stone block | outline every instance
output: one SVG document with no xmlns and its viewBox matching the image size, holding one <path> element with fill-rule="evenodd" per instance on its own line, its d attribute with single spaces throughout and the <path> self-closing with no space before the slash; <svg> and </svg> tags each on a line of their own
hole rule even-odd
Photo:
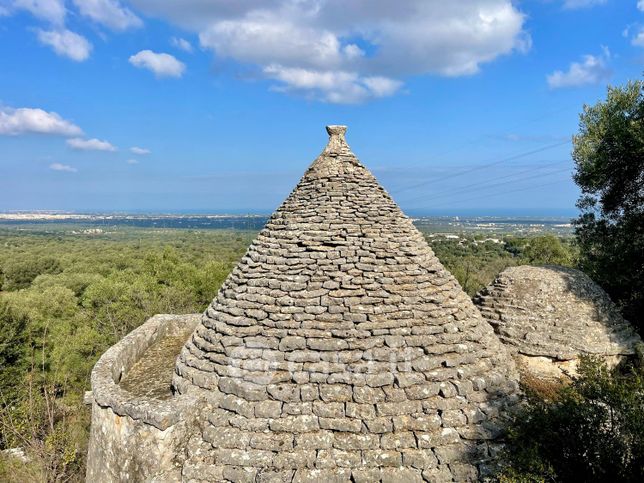
<svg viewBox="0 0 644 483">
<path fill-rule="evenodd" d="M 266 388 L 265 386 L 256 384 L 238 379 L 228 378 L 220 378 L 218 384 L 220 391 L 226 394 L 232 394 L 248 401 L 256 401 L 265 400 L 267 397 Z"/>
<path fill-rule="evenodd" d="M 246 467 L 263 468 L 272 466 L 273 453 L 269 451 L 249 449 L 248 450 L 228 449 L 216 449 L 214 452 L 214 459 L 216 464 L 221 465 L 242 466 Z"/>
<path fill-rule="evenodd" d="M 438 394 L 441 386 L 437 383 L 428 383 L 424 384 L 415 385 L 410 387 L 406 387 L 405 392 L 408 398 L 415 400 L 425 399 L 429 398 Z"/>
<path fill-rule="evenodd" d="M 407 449 L 402 451 L 403 461 L 403 466 L 409 466 L 423 470 L 433 468 L 437 466 L 438 460 L 434 453 L 429 449 Z"/>
<path fill-rule="evenodd" d="M 360 420 L 347 418 L 324 418 L 320 417 L 319 420 L 319 424 L 321 429 L 326 429 L 338 431 L 349 432 L 361 432 L 362 423 Z"/>
<path fill-rule="evenodd" d="M 334 436 L 333 431 L 318 431 L 316 432 L 296 434 L 295 437 L 295 447 L 299 449 L 327 449 L 332 447 Z"/>
<path fill-rule="evenodd" d="M 320 428 L 317 416 L 307 415 L 302 415 L 298 416 L 290 416 L 269 420 L 269 426 L 272 431 L 279 431 L 296 433 L 301 432 L 308 432 L 317 430 Z"/>
<path fill-rule="evenodd" d="M 393 417 L 394 426 L 396 431 L 402 431 L 406 430 L 417 431 L 432 431 L 438 429 L 441 425 L 441 417 L 437 414 L 429 414 L 409 415 L 397 416 Z"/>
<path fill-rule="evenodd" d="M 304 337 L 294 336 L 288 336 L 281 339 L 279 343 L 279 351 L 291 351 L 299 349 L 306 349 L 306 340 Z"/>
<path fill-rule="evenodd" d="M 384 391 L 380 388 L 364 387 L 359 387 L 353 386 L 353 400 L 358 403 L 374 404 L 385 400 L 385 395 Z"/>
<path fill-rule="evenodd" d="M 381 444 L 382 449 L 387 450 L 397 450 L 416 447 L 416 440 L 414 433 L 406 431 L 398 431 L 385 434 L 382 435 Z"/>
<path fill-rule="evenodd" d="M 458 432 L 452 428 L 443 428 L 435 431 L 424 433 L 416 433 L 419 448 L 424 449 L 439 447 L 460 442 L 460 437 Z"/>
<path fill-rule="evenodd" d="M 351 470 L 347 468 L 336 468 L 334 469 L 298 469 L 295 473 L 292 483 L 351 483 Z"/>
<path fill-rule="evenodd" d="M 316 460 L 316 450 L 297 450 L 295 451 L 283 451 L 279 452 L 274 456 L 273 465 L 276 469 L 288 469 L 309 468 L 313 468 Z"/>
<path fill-rule="evenodd" d="M 319 388 L 320 393 L 320 397 L 323 401 L 328 402 L 343 402 L 352 400 L 353 394 L 352 387 L 348 385 L 338 384 L 332 385 L 321 385 Z"/>
<path fill-rule="evenodd" d="M 279 401 L 270 401 L 262 401 L 255 404 L 254 409 L 255 416 L 259 418 L 277 418 L 281 416 L 282 410 L 282 403 Z"/>
<path fill-rule="evenodd" d="M 307 345 L 310 349 L 314 351 L 336 351 L 348 349 L 348 344 L 346 340 L 342 339 L 334 339 L 314 338 L 309 340 L 308 338 Z"/>
<path fill-rule="evenodd" d="M 346 402 L 346 414 L 348 417 L 366 420 L 374 419 L 376 416 L 376 411 L 374 405 L 370 404 L 361 404 L 350 402 Z"/>
<path fill-rule="evenodd" d="M 256 468 L 237 466 L 222 466 L 222 477 L 227 481 L 238 483 L 251 483 L 255 482 L 257 472 Z M 202 480 L 205 475 L 201 474 L 196 479 L 197 481 Z"/>
<path fill-rule="evenodd" d="M 250 440 L 250 435 L 248 432 L 232 427 L 222 427 L 218 428 L 208 425 L 203 432 L 204 440 L 210 443 L 215 448 L 225 448 L 246 449 Z"/>
<path fill-rule="evenodd" d="M 249 439 L 249 444 L 251 448 L 256 449 L 281 452 L 282 451 L 288 451 L 293 449 L 293 443 L 294 437 L 292 434 L 282 433 L 272 433 L 254 433 Z"/>
<path fill-rule="evenodd" d="M 365 450 L 363 453 L 364 461 L 367 466 L 372 466 L 385 467 L 389 466 L 398 467 L 402 465 L 402 456 L 400 452 L 396 451 L 370 450 Z"/>
<path fill-rule="evenodd" d="M 378 374 L 366 374 L 366 384 L 371 387 L 378 387 L 390 385 L 394 383 L 394 377 L 393 373 L 389 372 L 385 372 Z"/>
<path fill-rule="evenodd" d="M 345 416 L 345 411 L 343 402 L 334 402 L 314 401 L 313 404 L 313 413 L 318 416 L 322 417 L 333 418 L 341 418 Z"/>
<path fill-rule="evenodd" d="M 423 483 L 423 479 L 421 471 L 410 468 L 392 468 L 388 467 L 381 470 L 381 483 Z"/>
<path fill-rule="evenodd" d="M 381 478 L 381 468 L 361 468 L 357 469 L 352 469 L 352 478 L 355 483 L 369 483 L 380 482 Z"/>
<path fill-rule="evenodd" d="M 295 384 L 270 384 L 265 389 L 272 398 L 280 401 L 287 402 L 295 402 L 300 401 L 300 391 L 299 387 Z"/>
<path fill-rule="evenodd" d="M 320 468 L 354 468 L 362 465 L 362 461 L 361 451 L 350 451 L 334 449 L 330 449 L 328 450 L 318 450 L 318 457 L 315 464 Z"/>
<path fill-rule="evenodd" d="M 391 418 L 381 417 L 377 417 L 370 420 L 365 420 L 364 422 L 370 432 L 378 434 L 383 433 L 391 432 L 394 428 L 393 423 Z"/>
<path fill-rule="evenodd" d="M 379 416 L 395 416 L 403 414 L 410 414 L 421 413 L 423 412 L 421 403 L 418 401 L 405 401 L 401 402 L 382 402 L 376 403 L 376 409 Z"/>
<path fill-rule="evenodd" d="M 339 432 L 335 434 L 333 445 L 336 448 L 342 450 L 353 450 L 376 449 L 379 447 L 380 437 L 374 434 L 356 433 L 347 433 Z"/>
</svg>

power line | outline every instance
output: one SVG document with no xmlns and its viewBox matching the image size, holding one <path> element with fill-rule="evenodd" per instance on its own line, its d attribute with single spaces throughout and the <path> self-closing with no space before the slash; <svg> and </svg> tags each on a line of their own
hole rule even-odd
<svg viewBox="0 0 644 483">
<path fill-rule="evenodd" d="M 448 190 L 438 193 L 418 196 L 407 201 L 414 201 L 422 199 L 426 200 L 426 201 L 438 198 L 444 195 L 453 195 L 457 194 L 490 189 L 490 188 L 513 184 L 522 182 L 526 180 L 539 178 L 549 176 L 571 170 L 570 166 L 566 168 L 547 172 L 548 173 L 539 173 L 528 176 L 499 183 L 487 184 L 475 183 L 452 190 Z M 534 172 L 531 170 L 527 170 L 519 173 L 515 173 L 497 178 L 495 179 L 503 179 L 516 176 L 528 172 Z M 473 187 L 479 189 L 469 189 Z M 555 165 L 560 163 L 551 163 Z"/>
<path fill-rule="evenodd" d="M 401 188 L 391 193 L 393 194 L 398 194 L 404 191 L 424 186 L 428 184 L 437 182 L 456 177 L 493 166 L 525 157 L 568 144 L 572 141 L 567 140 L 565 141 L 545 146 L 540 148 L 515 155 L 471 168 L 463 171 L 438 178 L 428 180 Z"/>
<path fill-rule="evenodd" d="M 520 188 L 512 190 L 507 190 L 499 193 L 495 193 L 491 194 L 457 200 L 460 202 L 463 201 L 468 201 L 491 197 L 508 194 L 509 193 L 528 191 L 538 188 L 552 185 L 557 184 L 564 181 L 568 181 L 570 178 L 564 178 L 552 182 Z M 455 200 L 446 200 L 438 203 L 437 202 L 438 206 L 453 202 Z"/>
<path fill-rule="evenodd" d="M 578 108 L 579 105 L 578 101 L 567 105 L 538 116 L 527 119 L 519 123 L 514 123 L 514 129 L 521 128 L 544 119 L 550 118 L 554 115 L 572 108 L 574 107 Z M 436 154 L 428 160 L 434 160 L 451 153 L 460 151 L 465 147 L 477 143 L 486 138 L 491 137 L 488 135 L 482 135 L 459 144 L 458 147 L 453 147 Z"/>
</svg>

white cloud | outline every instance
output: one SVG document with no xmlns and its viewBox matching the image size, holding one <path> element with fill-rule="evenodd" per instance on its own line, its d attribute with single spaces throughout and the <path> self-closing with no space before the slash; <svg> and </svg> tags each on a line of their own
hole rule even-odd
<svg viewBox="0 0 644 483">
<path fill-rule="evenodd" d="M 0 16 L 9 16 L 10 14 L 10 12 L 8 8 L 0 5 Z"/>
<path fill-rule="evenodd" d="M 563 6 L 567 9 L 576 9 L 596 6 L 606 4 L 608 0 L 564 0 Z"/>
<path fill-rule="evenodd" d="M 636 36 L 631 41 L 633 45 L 641 47 L 644 47 L 644 29 L 640 29 Z"/>
<path fill-rule="evenodd" d="M 129 58 L 129 62 L 136 67 L 150 70 L 158 77 L 181 77 L 185 70 L 185 64 L 179 61 L 172 55 L 164 53 L 156 53 L 149 50 L 143 50 Z"/>
<path fill-rule="evenodd" d="M 354 72 L 322 71 L 298 68 L 289 68 L 278 65 L 271 65 L 264 68 L 264 73 L 270 78 L 281 81 L 284 85 L 273 88 L 278 91 L 299 91 L 310 97 L 333 103 L 360 103 L 371 99 L 389 96 L 395 93 L 403 83 L 399 81 L 383 77 L 361 77 Z"/>
<path fill-rule="evenodd" d="M 134 154 L 141 155 L 145 155 L 150 154 L 151 151 L 148 149 L 134 146 L 130 148 L 130 152 L 131 152 Z"/>
<path fill-rule="evenodd" d="M 606 48 L 601 56 L 584 55 L 582 62 L 572 62 L 566 72 L 558 70 L 547 76 L 547 81 L 550 88 L 554 89 L 568 87 L 576 87 L 586 85 L 598 84 L 602 82 L 607 81 L 611 74 L 611 72 L 607 65 L 610 54 Z"/>
<path fill-rule="evenodd" d="M 64 0 L 14 0 L 13 5 L 14 8 L 28 11 L 35 16 L 39 18 L 50 22 L 57 25 L 63 25 L 66 14 Z"/>
<path fill-rule="evenodd" d="M 74 173 L 78 171 L 77 169 L 69 165 L 58 163 L 53 163 L 49 165 L 49 168 L 55 171 L 71 172 Z"/>
<path fill-rule="evenodd" d="M 88 58 L 92 49 L 92 45 L 82 36 L 65 29 L 60 30 L 52 30 L 48 31 L 42 30 L 37 31 L 38 38 L 41 43 L 51 46 L 58 55 L 64 56 L 78 62 L 82 62 Z"/>
<path fill-rule="evenodd" d="M 126 162 L 131 165 L 138 164 L 139 162 L 138 160 L 134 159 L 128 159 Z"/>
<path fill-rule="evenodd" d="M 105 151 L 114 152 L 118 149 L 109 142 L 93 138 L 93 139 L 72 138 L 67 140 L 67 144 L 73 149 L 78 150 L 86 150 Z"/>
<path fill-rule="evenodd" d="M 443 0 L 351 0 L 248 0 L 243 2 L 191 0 L 177 1 L 131 0 L 132 4 L 148 15 L 161 16 L 182 27 L 198 33 L 201 45 L 213 51 L 218 58 L 228 58 L 243 64 L 256 66 L 259 72 L 272 79 L 278 79 L 284 90 L 298 90 L 309 96 L 319 97 L 319 84 L 330 78 L 343 79 L 350 74 L 368 93 L 380 90 L 363 84 L 359 79 L 382 78 L 399 81 L 411 75 L 432 75 L 457 76 L 474 74 L 485 64 L 503 55 L 528 49 L 531 40 L 523 28 L 525 17 L 511 0 L 475 0 L 447 2 Z M 302 87 L 304 77 L 315 85 L 312 90 Z M 315 72 L 323 79 L 312 82 L 310 72 Z M 380 92 L 397 92 L 389 86 Z M 366 98 L 378 97 L 367 93 Z M 357 98 L 348 94 L 347 99 Z"/>
<path fill-rule="evenodd" d="M 90 18 L 94 21 L 111 29 L 119 31 L 142 26 L 143 22 L 129 9 L 121 5 L 118 0 L 73 0 L 74 5 L 76 6 L 81 14 Z"/>
<path fill-rule="evenodd" d="M 170 41 L 173 46 L 182 50 L 186 52 L 191 53 L 193 52 L 193 47 L 191 43 L 185 39 L 184 38 L 172 37 Z"/>
<path fill-rule="evenodd" d="M 637 4 L 637 8 L 641 11 L 644 11 L 644 0 L 639 0 Z"/>
<path fill-rule="evenodd" d="M 76 136 L 82 134 L 82 130 L 74 124 L 64 119 L 55 112 L 49 112 L 36 108 L 21 108 L 17 109 L 5 108 L 0 108 L 0 134 L 7 135 L 18 135 L 28 133 L 51 134 L 70 136 Z"/>
</svg>

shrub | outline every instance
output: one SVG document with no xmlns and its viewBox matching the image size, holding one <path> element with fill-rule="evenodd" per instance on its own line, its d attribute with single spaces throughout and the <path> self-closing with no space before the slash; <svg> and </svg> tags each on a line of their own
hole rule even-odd
<svg viewBox="0 0 644 483">
<path fill-rule="evenodd" d="M 644 481 L 644 372 L 641 368 L 631 367 L 625 372 L 610 371 L 599 358 L 583 357 L 579 369 L 579 376 L 574 377 L 571 384 L 560 388 L 553 400 L 543 400 L 532 393 L 524 410 L 516 416 L 508 435 L 509 443 L 506 455 L 509 465 L 499 477 L 501 481 L 580 481 L 591 482 L 610 481 L 637 482 Z"/>
</svg>

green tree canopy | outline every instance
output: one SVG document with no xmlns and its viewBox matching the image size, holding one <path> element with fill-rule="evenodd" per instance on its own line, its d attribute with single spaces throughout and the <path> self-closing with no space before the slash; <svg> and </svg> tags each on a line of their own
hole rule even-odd
<svg viewBox="0 0 644 483">
<path fill-rule="evenodd" d="M 560 239 L 550 234 L 532 238 L 528 243 L 524 250 L 523 254 L 530 264 L 537 265 L 559 265 L 570 266 L 572 259 L 572 255 L 569 249 L 564 246 Z"/>
<path fill-rule="evenodd" d="M 573 158 L 576 164 L 574 179 L 583 193 L 577 203 L 583 214 L 575 221 L 580 254 L 580 267 L 606 289 L 616 302 L 622 306 L 624 315 L 634 323 L 641 332 L 644 327 L 644 211 L 644 82 L 638 80 L 623 87 L 609 88 L 606 100 L 591 106 L 585 106 L 580 118 L 580 131 L 573 139 L 574 145 Z"/>
<path fill-rule="evenodd" d="M 24 365 L 25 348 L 24 344 L 25 340 L 25 332 L 28 320 L 24 314 L 19 313 L 4 299 L 0 298 L 0 404 L 7 404 L 15 393 L 14 389 L 19 382 Z"/>
<path fill-rule="evenodd" d="M 13 259 L 6 262 L 2 268 L 3 274 L 3 290 L 16 290 L 28 287 L 33 280 L 40 274 L 53 274 L 62 272 L 60 264 L 56 259 L 49 257 L 43 257 L 39 258 L 25 258 Z"/>
</svg>

